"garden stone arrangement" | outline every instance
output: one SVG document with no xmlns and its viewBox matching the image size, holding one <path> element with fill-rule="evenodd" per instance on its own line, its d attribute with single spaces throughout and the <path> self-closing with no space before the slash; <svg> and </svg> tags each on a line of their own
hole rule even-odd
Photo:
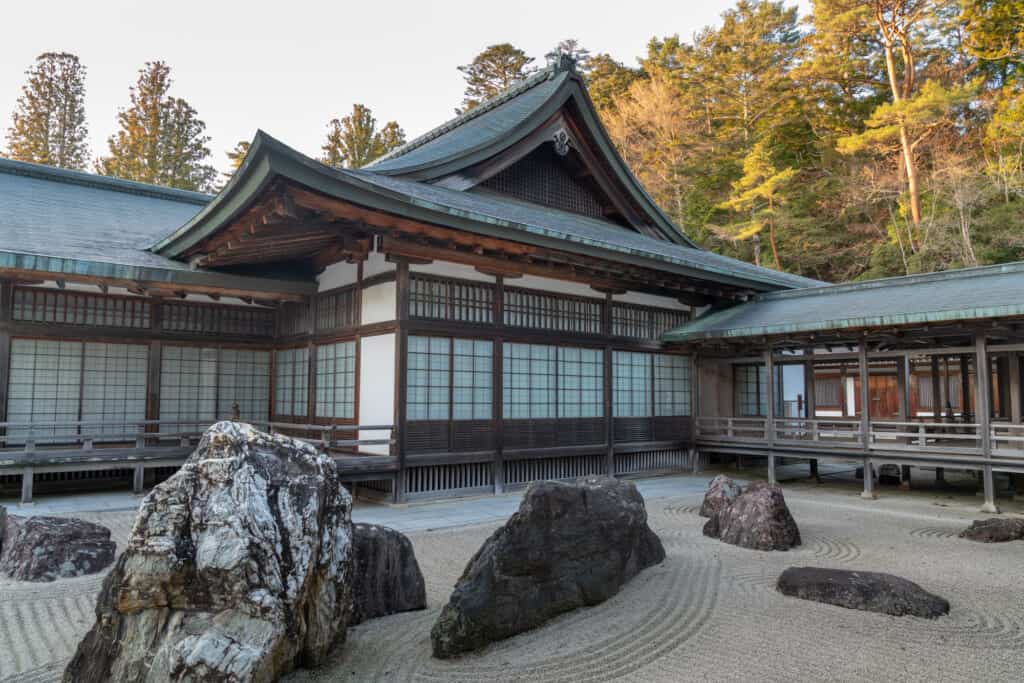
<svg viewBox="0 0 1024 683">
<path fill-rule="evenodd" d="M 245 424 L 220 421 L 206 432 L 197 449 L 175 475 L 152 490 L 142 503 L 128 546 L 105 581 L 96 606 L 96 621 L 65 670 L 64 681 L 274 680 L 298 666 L 317 666 L 333 646 L 343 641 L 352 608 L 353 534 L 350 516 L 351 501 L 329 457 L 305 443 L 282 436 L 264 434 Z"/>
<path fill-rule="evenodd" d="M 974 541 L 986 543 L 999 543 L 1017 540 L 1024 540 L 1024 519 L 1018 518 L 1008 518 L 1003 517 L 973 521 L 968 528 L 959 533 L 959 537 Z"/>
<path fill-rule="evenodd" d="M 703 529 L 704 535 L 733 545 L 756 550 L 787 550 L 801 544 L 799 529 L 786 504 L 781 487 L 761 481 L 752 482 L 736 496 L 731 494 L 741 488 L 725 476 L 720 475 L 710 484 L 701 513 L 707 508 L 712 514 Z"/>
<path fill-rule="evenodd" d="M 0 507 L 0 574 L 15 580 L 45 582 L 97 573 L 109 566 L 114 560 L 116 545 L 111 539 L 111 531 L 100 525 L 78 519 L 42 516 L 24 517 L 6 514 L 4 509 Z"/>
<path fill-rule="evenodd" d="M 573 483 L 541 482 L 529 486 L 517 512 L 483 544 L 468 564 L 430 633 L 434 657 L 449 658 L 537 627 L 553 617 L 581 607 L 597 605 L 615 595 L 623 585 L 642 570 L 663 561 L 666 555 L 659 538 L 648 526 L 645 502 L 633 483 L 591 475 Z"/>
<path fill-rule="evenodd" d="M 785 570 L 778 579 L 777 590 L 784 595 L 859 610 L 882 613 L 894 616 L 913 616 L 927 618 L 934 618 L 947 614 L 950 608 L 949 601 L 927 591 L 917 584 L 906 579 L 884 573 L 830 569 L 811 567 L 793 567 Z"/>
<path fill-rule="evenodd" d="M 424 580 L 411 543 L 404 534 L 383 526 L 368 524 L 354 524 L 355 557 L 354 592 L 353 614 L 349 625 L 354 625 L 370 619 L 406 611 L 426 609 L 426 589 Z"/>
</svg>

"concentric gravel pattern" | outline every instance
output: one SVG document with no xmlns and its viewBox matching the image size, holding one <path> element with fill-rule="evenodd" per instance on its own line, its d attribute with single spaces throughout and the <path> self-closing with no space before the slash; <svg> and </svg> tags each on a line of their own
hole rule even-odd
<svg viewBox="0 0 1024 683">
<path fill-rule="evenodd" d="M 926 504 L 908 514 L 905 507 L 888 510 L 883 501 L 851 505 L 849 498 L 826 492 L 805 495 L 796 490 L 786 498 L 801 529 L 804 545 L 787 552 L 765 553 L 736 548 L 702 536 L 698 496 L 649 502 L 650 523 L 662 538 L 668 556 L 665 563 L 641 573 L 607 603 L 561 616 L 543 627 L 456 660 L 438 661 L 430 657 L 429 631 L 465 564 L 497 524 L 410 533 L 427 582 L 429 609 L 370 621 L 350 630 L 347 641 L 320 670 L 294 672 L 289 680 L 358 681 L 588 681 L 821 680 L 853 681 L 1018 680 L 1024 667 L 1024 602 L 1019 584 L 1024 557 L 1019 544 L 970 544 L 953 537 L 974 515 L 945 511 L 928 526 Z M 93 602 L 102 577 L 86 577 L 49 584 L 0 583 L 0 680 L 27 683 L 58 680 L 75 644 L 91 623 Z M 784 597 L 774 590 L 779 572 L 796 564 L 890 572 L 915 581 L 952 602 L 950 615 L 934 620 L 889 617 Z M 131 527 L 130 513 L 82 516 L 111 527 L 120 546 Z"/>
</svg>

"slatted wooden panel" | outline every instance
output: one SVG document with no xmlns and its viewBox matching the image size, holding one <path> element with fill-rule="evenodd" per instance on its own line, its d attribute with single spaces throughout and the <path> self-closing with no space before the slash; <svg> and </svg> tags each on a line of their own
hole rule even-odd
<svg viewBox="0 0 1024 683">
<path fill-rule="evenodd" d="M 406 492 L 410 498 L 421 496 L 456 493 L 483 492 L 493 490 L 493 468 L 490 462 L 473 462 L 411 467 L 406 470 Z"/>
<path fill-rule="evenodd" d="M 654 440 L 654 429 L 653 418 L 647 417 L 625 417 L 614 419 L 614 438 L 617 443 L 640 443 Z"/>
<path fill-rule="evenodd" d="M 623 475 L 650 472 L 681 471 L 688 470 L 693 466 L 689 451 L 685 449 L 666 449 L 631 453 L 619 453 L 614 456 L 614 471 L 616 475 Z"/>
<path fill-rule="evenodd" d="M 603 418 L 583 418 L 579 419 L 552 419 L 506 420 L 503 425 L 504 448 L 512 449 L 551 448 L 549 447 L 600 444 L 605 442 L 604 422 Z"/>
<path fill-rule="evenodd" d="M 409 317 L 421 319 L 437 319 L 471 323 L 492 324 L 493 318 L 494 284 L 478 282 L 414 273 L 410 275 Z"/>
<path fill-rule="evenodd" d="M 310 318 L 311 314 L 310 307 L 307 303 L 286 303 L 280 307 L 277 319 L 277 335 L 283 337 L 306 334 L 310 331 Z"/>
<path fill-rule="evenodd" d="M 151 326 L 151 306 L 149 302 L 140 298 L 94 294 L 84 292 L 18 287 L 13 292 L 13 319 L 21 321 L 55 323 L 75 325 L 117 327 L 145 329 Z"/>
<path fill-rule="evenodd" d="M 601 313 L 603 304 L 603 300 L 508 287 L 504 293 L 504 322 L 507 326 L 582 334 L 599 334 L 601 330 Z"/>
<path fill-rule="evenodd" d="M 669 441 L 673 440 L 684 441 L 689 439 L 692 429 L 692 417 L 680 416 L 673 416 L 671 417 L 657 417 L 653 418 L 653 422 L 654 440 L 661 441 Z"/>
<path fill-rule="evenodd" d="M 356 327 L 359 323 L 359 311 L 356 305 L 356 285 L 328 292 L 317 296 L 316 301 L 316 331 L 328 331 Z"/>
<path fill-rule="evenodd" d="M 690 318 L 687 311 L 667 309 L 615 302 L 612 306 L 612 333 L 616 336 L 648 340 L 657 340 L 666 332 L 685 323 Z"/>
<path fill-rule="evenodd" d="M 578 456 L 564 456 L 524 460 L 511 460 L 504 463 L 506 485 L 524 484 L 535 481 L 573 479 L 583 476 L 607 473 L 607 464 L 606 457 L 602 454 L 594 454 Z"/>
<path fill-rule="evenodd" d="M 211 305 L 191 302 L 166 302 L 163 308 L 162 326 L 164 330 L 186 332 L 214 336 L 226 335 L 252 337 L 272 337 L 274 333 L 274 311 L 266 309 Z"/>
<path fill-rule="evenodd" d="M 495 447 L 493 423 L 489 420 L 423 421 L 408 421 L 406 432 L 406 447 L 408 453 L 433 453 L 483 451 L 491 450 Z"/>
<path fill-rule="evenodd" d="M 449 421 L 434 420 L 436 421 L 416 420 L 407 422 L 406 433 L 406 450 L 410 453 L 449 452 Z"/>
<path fill-rule="evenodd" d="M 567 167 L 565 161 L 556 155 L 552 145 L 543 145 L 524 158 L 482 183 L 483 187 L 531 202 L 597 218 L 605 219 L 604 211 L 605 203 L 576 179 Z"/>
</svg>

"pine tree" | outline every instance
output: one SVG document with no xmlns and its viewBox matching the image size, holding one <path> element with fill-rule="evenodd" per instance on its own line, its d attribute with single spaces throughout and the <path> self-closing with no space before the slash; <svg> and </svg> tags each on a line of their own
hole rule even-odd
<svg viewBox="0 0 1024 683">
<path fill-rule="evenodd" d="M 353 105 L 352 113 L 340 119 L 334 119 L 329 122 L 327 139 L 322 148 L 324 154 L 323 163 L 337 167 L 360 168 L 405 143 L 404 132 L 396 121 L 391 121 L 385 124 L 383 128 L 377 130 L 376 121 L 370 108 L 358 103 Z"/>
<path fill-rule="evenodd" d="M 591 58 L 590 51 L 581 45 L 577 39 L 570 38 L 561 41 L 554 47 L 552 51 L 546 54 L 545 58 L 549 64 L 557 61 L 561 55 L 565 55 L 569 57 L 575 62 L 577 71 L 585 75 L 590 69 L 589 63 Z"/>
<path fill-rule="evenodd" d="M 228 157 L 231 167 L 232 173 L 238 169 L 244 161 L 250 146 L 250 141 L 243 140 L 238 142 L 232 150 L 227 152 L 226 155 Z M 229 176 L 232 174 L 230 173 L 224 174 Z"/>
<path fill-rule="evenodd" d="M 630 68 L 613 59 L 609 54 L 601 53 L 589 58 L 584 76 L 590 98 L 599 112 L 614 109 L 618 100 L 625 97 L 632 84 L 646 76 L 642 69 Z"/>
<path fill-rule="evenodd" d="M 170 67 L 162 61 L 146 63 L 135 86 L 130 89 L 130 105 L 118 113 L 120 130 L 108 139 L 109 156 L 101 158 L 97 163 L 97 171 L 103 174 L 176 188 L 200 191 L 212 190 L 218 172 L 205 161 L 210 157 L 209 136 L 205 135 L 205 123 L 199 119 L 196 110 L 183 99 L 170 97 L 168 93 L 171 85 Z"/>
<path fill-rule="evenodd" d="M 770 149 L 764 140 L 757 142 L 744 160 L 743 166 L 744 174 L 733 186 L 733 196 L 720 207 L 739 212 L 746 212 L 750 218 L 730 227 L 729 236 L 736 241 L 756 237 L 767 226 L 775 269 L 781 269 L 779 254 L 776 237 L 776 218 L 778 207 L 784 201 L 783 191 L 797 172 L 792 168 L 778 169 L 772 162 Z"/>
<path fill-rule="evenodd" d="M 466 85 L 462 110 L 456 110 L 460 113 L 468 111 L 510 87 L 514 83 L 526 77 L 536 69 L 531 66 L 535 59 L 526 55 L 524 51 L 508 43 L 500 43 L 489 47 L 475 57 L 470 64 L 459 66 L 458 70 L 464 74 Z"/>
<path fill-rule="evenodd" d="M 75 55 L 67 53 L 45 53 L 37 57 L 35 64 L 26 72 L 27 80 L 18 99 L 7 136 L 8 155 L 14 159 L 64 168 L 80 170 L 85 168 L 89 158 L 84 103 L 86 69 Z"/>
</svg>

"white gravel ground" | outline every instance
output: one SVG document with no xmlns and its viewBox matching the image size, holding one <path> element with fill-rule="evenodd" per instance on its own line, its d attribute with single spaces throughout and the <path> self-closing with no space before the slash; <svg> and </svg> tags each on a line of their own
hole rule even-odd
<svg viewBox="0 0 1024 683">
<path fill-rule="evenodd" d="M 651 524 L 662 538 L 669 556 L 665 563 L 642 573 L 609 602 L 560 617 L 544 627 L 494 645 L 480 653 L 449 662 L 430 658 L 429 629 L 464 565 L 496 525 L 482 525 L 410 533 L 427 580 L 429 609 L 371 621 L 349 630 L 348 641 L 320 670 L 295 672 L 288 680 L 580 681 L 603 680 L 656 681 L 1020 681 L 1024 675 L 1024 542 L 984 546 L 954 537 L 976 515 L 971 499 L 944 500 L 931 494 L 892 494 L 879 501 L 861 501 L 850 488 L 789 485 L 786 496 L 803 535 L 803 546 L 790 552 L 764 553 L 736 548 L 702 537 L 697 495 L 648 502 Z M 0 581 L 0 681 L 58 681 L 64 664 L 92 620 L 92 607 L 101 578 L 95 577 L 32 585 Z M 782 597 L 773 590 L 778 573 L 794 564 L 884 571 L 904 576 L 951 600 L 951 614 L 935 620 L 887 617 Z M 132 513 L 92 513 L 79 516 L 110 526 L 122 546 L 133 517 Z"/>
</svg>

